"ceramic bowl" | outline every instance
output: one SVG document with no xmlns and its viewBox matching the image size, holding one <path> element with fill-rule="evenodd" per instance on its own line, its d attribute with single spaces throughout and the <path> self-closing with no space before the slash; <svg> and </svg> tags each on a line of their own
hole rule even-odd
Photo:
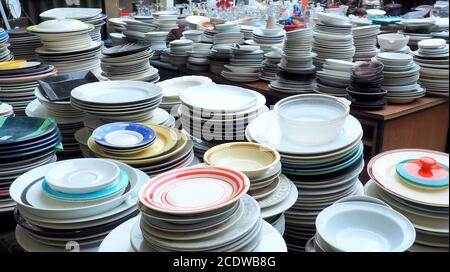
<svg viewBox="0 0 450 272">
<path fill-rule="evenodd" d="M 378 204 L 359 202 L 347 202 L 345 203 L 337 203 L 323 210 L 316 218 L 316 223 L 317 233 L 321 241 L 321 246 L 326 245 L 334 251 L 359 252 L 402 252 L 407 250 L 411 247 L 415 240 L 415 230 L 413 225 L 406 217 L 390 208 Z"/>
<path fill-rule="evenodd" d="M 371 18 L 383 17 L 386 13 L 386 11 L 378 9 L 367 9 L 366 12 L 368 17 Z"/>
<path fill-rule="evenodd" d="M 277 151 L 265 145 L 253 143 L 242 142 L 240 143 L 229 143 L 216 146 L 208 150 L 204 155 L 204 161 L 213 166 L 229 168 L 241 171 L 251 179 L 256 179 L 263 176 L 275 165 L 279 162 L 280 156 Z"/>
<path fill-rule="evenodd" d="M 353 98 L 358 101 L 367 102 L 372 102 L 377 101 L 385 97 L 387 92 L 388 91 L 382 91 L 374 93 L 368 93 L 358 92 L 354 91 L 349 88 L 347 88 L 347 91 L 349 95 Z"/>
<path fill-rule="evenodd" d="M 393 51 L 397 51 L 402 49 L 402 48 L 406 47 L 409 41 L 409 36 L 408 36 L 401 34 L 393 33 L 389 33 L 391 34 L 382 34 L 377 36 L 378 42 L 381 48 L 385 50 Z"/>
<path fill-rule="evenodd" d="M 349 113 L 349 109 L 350 102 L 345 99 L 326 95 L 312 94 L 292 96 L 281 100 L 275 104 L 273 112 L 278 120 L 281 130 L 285 133 L 287 138 L 296 143 L 304 145 L 321 145 L 333 141 L 341 132 L 344 123 Z"/>
</svg>

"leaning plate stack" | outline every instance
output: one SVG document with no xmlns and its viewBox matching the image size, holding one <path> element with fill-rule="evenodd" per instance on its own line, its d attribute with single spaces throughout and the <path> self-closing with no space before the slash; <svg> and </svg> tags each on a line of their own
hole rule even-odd
<svg viewBox="0 0 450 272">
<path fill-rule="evenodd" d="M 0 28 L 0 62 L 7 61 L 14 59 L 14 57 L 10 50 L 8 48 L 10 45 L 9 40 L 9 36 L 7 32 L 2 28 Z"/>
<path fill-rule="evenodd" d="M 101 51 L 103 55 L 101 58 L 102 75 L 111 80 L 132 80 L 152 82 L 157 82 L 159 79 L 158 69 L 151 66 L 149 60 L 153 54 L 153 50 L 149 48 L 149 45 L 136 44 L 126 43 L 128 44 L 119 45 Z"/>
<path fill-rule="evenodd" d="M 105 20 L 107 17 L 106 15 L 101 13 L 103 9 L 91 8 L 54 8 L 41 13 L 40 17 L 46 20 L 62 18 L 71 19 L 77 19 L 85 23 L 92 24 L 95 28 L 88 33 L 93 41 L 101 41 L 101 36 L 102 26 L 106 24 Z"/>
<path fill-rule="evenodd" d="M 0 117 L 0 213 L 12 211 L 15 205 L 14 201 L 10 198 L 10 186 L 15 179 L 27 171 L 48 163 L 56 161 L 55 151 L 60 148 L 61 137 L 58 129 L 55 123 L 49 118 L 45 119 L 26 117 Z"/>
<path fill-rule="evenodd" d="M 192 50 L 187 52 L 189 55 L 186 66 L 188 70 L 197 71 L 208 71 L 209 69 L 209 61 L 208 57 L 210 53 L 211 47 L 212 49 L 212 44 L 202 43 L 194 43 L 193 46 Z"/>
<path fill-rule="evenodd" d="M 413 52 L 414 59 L 415 63 L 421 67 L 420 72 L 420 83 L 426 90 L 427 94 L 435 96 L 448 97 L 449 95 L 449 87 L 448 83 L 449 77 L 449 46 L 444 39 L 430 39 L 419 42 L 419 50 Z"/>
<path fill-rule="evenodd" d="M 246 136 L 249 141 L 265 144 L 280 152 L 283 173 L 296 185 L 299 193 L 297 202 L 289 210 L 284 213 L 286 217 L 286 229 L 285 238 L 291 250 L 304 250 L 305 244 L 315 234 L 315 219 L 319 212 L 341 198 L 350 195 L 361 194 L 362 184 L 358 181 L 358 177 L 364 167 L 362 137 L 362 128 L 357 119 L 348 114 L 349 110 L 349 103 L 342 99 L 324 95 L 313 94 L 292 96 L 280 101 L 275 105 L 274 111 L 264 113 L 251 122 L 246 130 Z"/>
<path fill-rule="evenodd" d="M 280 156 L 278 152 L 267 146 L 258 143 L 238 142 L 219 145 L 208 150 L 204 155 L 204 161 L 211 166 L 229 168 L 243 173 L 250 179 L 250 187 L 248 193 L 259 203 L 261 210 L 262 218 L 271 223 L 282 235 L 284 231 L 283 213 L 296 202 L 298 194 L 296 187 L 286 176 L 280 175 L 281 171 Z"/>
<path fill-rule="evenodd" d="M 200 86 L 204 87 L 211 84 L 214 84 L 210 78 L 202 76 L 184 76 L 170 79 L 157 83 L 158 86 L 162 88 L 163 96 L 162 101 L 160 107 L 168 112 L 173 116 L 178 117 L 178 109 L 181 104 L 180 95 L 181 92 L 190 88 Z"/>
<path fill-rule="evenodd" d="M 283 41 L 285 37 L 285 31 L 281 28 L 268 29 L 264 27 L 259 27 L 261 28 L 256 28 L 253 32 L 253 38 L 252 40 L 254 41 L 255 45 L 261 45 L 261 49 L 266 52 L 265 50 L 268 49 L 270 50 L 273 45 L 281 44 Z"/>
<path fill-rule="evenodd" d="M 40 62 L 32 61 L 28 62 L 24 60 L 17 60 L 8 62 L 0 63 L 0 100 L 13 106 L 14 110 L 17 115 L 24 115 L 25 108 L 31 101 L 35 99 L 34 90 L 38 85 L 37 80 L 49 77 L 54 75 L 58 72 L 52 65 L 45 65 Z"/>
<path fill-rule="evenodd" d="M 314 63 L 316 67 L 321 68 L 325 61 L 325 59 L 337 59 L 347 61 L 352 61 L 356 50 L 353 41 L 352 26 L 348 21 L 347 17 L 329 13 L 319 13 L 319 22 L 316 26 L 314 34 L 313 52 L 317 53 Z"/>
<path fill-rule="evenodd" d="M 193 47 L 193 42 L 194 41 L 185 39 L 181 40 L 174 40 L 169 43 L 170 51 L 169 55 L 170 57 L 170 63 L 171 63 L 177 66 L 185 66 L 186 62 L 188 58 L 189 54 L 188 52 L 192 51 Z"/>
<path fill-rule="evenodd" d="M 260 50 L 259 46 L 249 46 L 243 45 L 241 46 L 236 44 L 235 46 L 231 47 L 232 53 L 230 60 L 230 64 L 224 66 L 224 69 L 221 74 L 224 78 L 231 81 L 240 82 L 253 82 L 258 80 L 260 75 L 260 70 L 262 66 L 262 62 L 264 58 L 264 52 Z"/>
<path fill-rule="evenodd" d="M 232 45 L 214 45 L 210 51 L 210 55 L 208 56 L 209 64 L 209 69 L 213 74 L 220 75 L 221 73 L 224 69 L 224 65 L 228 65 L 232 54 L 232 50 L 231 49 Z"/>
<path fill-rule="evenodd" d="M 145 33 L 152 32 L 158 29 L 158 26 L 152 23 L 147 23 L 132 19 L 123 19 L 124 23 L 125 21 L 125 26 L 126 30 L 123 31 L 126 40 L 130 42 L 137 42 L 148 43 L 149 40 L 149 36 L 145 35 L 147 34 Z"/>
<path fill-rule="evenodd" d="M 216 84 L 214 85 L 209 85 L 207 89 L 202 86 L 198 87 L 194 87 L 181 93 L 180 98 L 182 102 L 181 113 L 181 121 L 182 127 L 187 133 L 195 138 L 203 141 L 211 146 L 219 144 L 234 141 L 241 141 L 245 139 L 245 129 L 249 122 L 268 109 L 265 105 L 266 99 L 260 94 L 251 90 L 233 86 Z"/>
<path fill-rule="evenodd" d="M 0 117 L 5 117 L 14 116 L 14 111 L 12 106 L 4 102 L 1 102 L 0 100 Z"/>
<path fill-rule="evenodd" d="M 381 62 L 384 64 L 383 73 L 384 79 L 381 88 L 387 92 L 386 97 L 389 103 L 409 103 L 425 95 L 425 90 L 418 85 L 419 75 L 421 68 L 419 65 L 415 64 L 411 55 L 402 53 L 380 53 L 373 59 Z"/>
<path fill-rule="evenodd" d="M 41 47 L 42 45 L 41 41 L 39 37 L 28 32 L 27 32 L 25 28 L 17 28 L 8 30 L 9 37 L 9 41 L 11 45 L 9 48 L 13 53 L 16 59 L 34 60 L 38 59 L 35 52 L 35 49 Z"/>
<path fill-rule="evenodd" d="M 398 23 L 405 28 L 402 33 L 409 36 L 409 40 L 408 45 L 412 50 L 417 50 L 418 46 L 418 42 L 422 40 L 429 39 L 433 36 L 431 32 L 435 26 L 435 18 L 421 18 L 419 19 L 411 19 L 403 20 Z"/>
<path fill-rule="evenodd" d="M 449 158 L 448 154 L 435 151 L 419 149 L 401 149 L 382 153 L 373 158 L 368 165 L 368 173 L 372 180 L 367 183 L 365 187 L 367 195 L 383 200 L 395 210 L 401 213 L 409 219 L 415 227 L 417 236 L 414 244 L 408 251 L 421 252 L 434 252 L 438 251 L 445 252 L 449 251 L 449 177 L 448 168 Z"/>
<path fill-rule="evenodd" d="M 148 180 L 148 176 L 143 173 L 124 164 L 110 160 L 90 159 L 76 159 L 46 165 L 35 168 L 20 176 L 11 186 L 11 196 L 17 203 L 17 209 L 15 215 L 18 225 L 16 229 L 16 239 L 19 245 L 26 251 L 66 251 L 72 249 L 83 251 L 97 251 L 97 247 L 108 233 L 123 222 L 137 215 L 138 211 L 136 205 L 138 191 Z"/>
<path fill-rule="evenodd" d="M 58 68 L 59 73 L 66 73 L 78 71 L 86 71 L 98 68 L 100 63 L 98 58 L 102 44 L 100 41 L 93 41 L 88 33 L 94 29 L 93 25 L 84 23 L 78 20 L 72 19 L 64 19 L 60 20 L 53 20 L 45 21 L 37 25 L 31 26 L 26 29 L 40 38 L 44 46 L 36 49 L 37 56 L 47 64 L 52 65 Z"/>
<path fill-rule="evenodd" d="M 380 32 L 380 25 L 371 25 L 367 26 L 356 27 L 352 29 L 352 31 L 354 38 L 354 44 L 356 49 L 355 54 L 352 61 L 368 61 L 378 53 L 377 44 L 377 36 Z"/>
<path fill-rule="evenodd" d="M 243 44 L 244 42 L 244 34 L 240 32 L 240 27 L 238 24 L 232 23 L 226 23 L 224 24 L 219 24 L 215 26 L 216 31 L 217 31 L 215 35 L 213 37 L 213 44 L 216 45 L 224 45 Z"/>
<path fill-rule="evenodd" d="M 269 86 L 273 91 L 290 94 L 309 93 L 313 91 L 315 86 L 314 82 L 313 82 L 316 75 L 316 68 L 313 64 L 313 60 L 318 54 L 311 52 L 312 44 L 313 28 L 306 28 L 288 32 L 286 35 L 286 40 L 283 47 L 283 52 L 281 61 L 279 65 L 278 79 L 271 82 Z"/>
<path fill-rule="evenodd" d="M 154 20 L 154 23 L 158 25 L 160 31 L 172 31 L 170 30 L 175 29 L 178 27 L 177 23 L 178 17 L 177 15 L 167 14 L 163 14 L 165 15 L 160 15 L 157 20 Z"/>
<path fill-rule="evenodd" d="M 347 94 L 347 87 L 349 87 L 351 83 L 351 79 L 352 69 L 356 64 L 352 62 L 340 60 L 330 59 L 325 59 L 322 71 L 317 71 L 317 83 L 316 87 L 315 92 L 322 94 L 326 94 L 335 96 L 340 97 L 345 97 Z"/>
</svg>

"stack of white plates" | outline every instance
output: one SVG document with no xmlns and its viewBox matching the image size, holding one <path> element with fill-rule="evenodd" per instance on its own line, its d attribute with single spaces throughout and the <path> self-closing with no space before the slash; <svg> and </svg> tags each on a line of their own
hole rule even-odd
<svg viewBox="0 0 450 272">
<path fill-rule="evenodd" d="M 109 36 L 111 40 L 111 42 L 113 46 L 120 45 L 126 42 L 125 39 L 125 35 L 124 35 L 121 33 L 109 33 Z"/>
<path fill-rule="evenodd" d="M 211 50 L 208 58 L 209 60 L 209 66 L 210 72 L 211 72 L 219 76 L 224 69 L 224 65 L 228 65 L 232 54 L 232 50 L 231 49 L 232 45 L 224 45 L 218 44 L 220 45 L 214 45 Z"/>
<path fill-rule="evenodd" d="M 383 75 L 384 77 L 382 85 L 382 89 L 387 91 L 386 98 L 389 103 L 409 103 L 425 95 L 425 90 L 420 87 L 417 83 L 419 79 L 419 73 L 421 69 L 419 65 L 415 64 L 411 55 L 402 53 L 391 53 L 379 53 L 374 59 L 374 61 L 382 62 L 384 66 L 383 71 Z"/>
<path fill-rule="evenodd" d="M 247 124 L 268 108 L 265 106 L 266 98 L 259 93 L 248 89 L 227 85 L 212 84 L 206 88 L 202 86 L 198 87 L 194 87 L 181 93 L 180 98 L 182 102 L 181 111 L 181 120 L 182 128 L 190 135 L 209 144 L 214 145 L 232 141 L 243 141 L 245 138 L 244 132 Z"/>
<path fill-rule="evenodd" d="M 306 252 L 403 252 L 408 250 L 414 242 L 416 235 L 414 227 L 410 221 L 400 213 L 394 210 L 385 203 L 374 198 L 365 196 L 357 196 L 353 197 L 347 197 L 336 202 L 336 203 L 320 212 L 316 219 L 317 234 L 309 240 L 306 246 Z"/>
<path fill-rule="evenodd" d="M 188 51 L 189 56 L 187 61 L 187 65 L 186 65 L 189 70 L 196 71 L 208 71 L 209 69 L 209 61 L 208 57 L 210 53 L 212 46 L 212 44 L 204 43 L 194 43 L 191 51 Z"/>
<path fill-rule="evenodd" d="M 313 60 L 318 54 L 311 52 L 312 46 L 313 28 L 306 28 L 287 32 L 286 35 L 286 40 L 283 47 L 283 52 L 281 61 L 279 65 L 278 79 L 271 82 L 269 86 L 272 90 L 279 92 L 291 94 L 306 93 L 312 92 L 315 86 L 314 81 L 316 74 L 316 69 L 313 63 Z"/>
<path fill-rule="evenodd" d="M 44 65 L 39 62 L 14 61 L 18 64 L 11 68 L 2 68 L 0 65 L 0 100 L 9 104 L 13 107 L 16 115 L 24 115 L 25 108 L 31 101 L 35 99 L 35 95 L 34 93 L 35 89 L 38 85 L 37 80 L 49 77 L 55 75 L 58 71 L 52 66 Z"/>
<path fill-rule="evenodd" d="M 114 31 L 120 33 L 121 33 L 126 30 L 126 22 L 121 18 L 108 18 L 108 22 L 112 25 Z"/>
<path fill-rule="evenodd" d="M 252 39 L 253 35 L 253 31 L 257 28 L 255 26 L 249 25 L 240 25 L 240 32 L 244 34 L 244 39 L 247 40 Z"/>
<path fill-rule="evenodd" d="M 433 37 L 431 32 L 435 26 L 435 18 L 422 18 L 420 19 L 406 19 L 398 23 L 404 27 L 403 33 L 409 36 L 409 40 L 408 45 L 412 50 L 417 50 L 418 46 L 418 42 L 422 40 L 429 39 Z"/>
<path fill-rule="evenodd" d="M 185 76 L 181 77 L 170 79 L 157 83 L 158 86 L 162 88 L 163 96 L 160 107 L 168 112 L 173 116 L 178 117 L 178 109 L 181 104 L 180 96 L 181 92 L 194 87 L 201 86 L 206 87 L 207 85 L 214 84 L 210 78 L 202 76 Z"/>
<path fill-rule="evenodd" d="M 347 94 L 346 88 L 351 84 L 351 79 L 352 69 L 355 63 L 347 61 L 338 60 L 332 59 L 325 59 L 322 71 L 317 71 L 317 83 L 316 87 L 315 92 L 323 94 L 329 94 L 329 95 L 345 97 Z"/>
<path fill-rule="evenodd" d="M 156 25 L 152 23 L 147 23 L 132 19 L 124 19 L 125 25 L 126 30 L 122 31 L 126 39 L 130 42 L 148 42 L 150 37 L 145 34 L 151 32 L 152 32 L 158 29 L 158 25 Z"/>
<path fill-rule="evenodd" d="M 377 44 L 377 36 L 380 32 L 380 25 L 371 25 L 369 26 L 365 26 L 357 27 L 353 28 L 352 32 L 354 37 L 354 45 L 356 49 L 355 54 L 353 58 L 354 61 L 368 61 L 378 53 Z"/>
<path fill-rule="evenodd" d="M 286 229 L 285 236 L 288 246 L 291 250 L 304 250 L 305 243 L 315 234 L 315 219 L 319 212 L 341 198 L 350 195 L 361 194 L 362 184 L 358 181 L 358 177 L 364 167 L 362 137 L 362 128 L 359 122 L 352 116 L 344 117 L 342 128 L 334 132 L 337 136 L 326 142 L 319 142 L 318 135 L 330 134 L 332 130 L 323 131 L 322 133 L 311 131 L 317 129 L 305 124 L 302 129 L 295 129 L 293 124 L 289 129 L 289 123 L 282 121 L 290 117 L 301 116 L 303 120 L 310 120 L 310 116 L 321 114 L 322 118 L 329 119 L 327 112 L 334 111 L 339 100 L 330 96 L 314 95 L 297 95 L 280 101 L 276 109 L 285 108 L 287 116 L 277 117 L 274 112 L 263 113 L 250 123 L 246 130 L 246 137 L 249 141 L 261 143 L 270 146 L 280 153 L 283 173 L 295 184 L 299 192 L 298 199 L 291 209 L 285 212 L 286 222 Z M 302 105 L 304 98 L 306 102 L 312 98 L 316 103 Z M 306 141 L 308 137 L 314 144 L 299 142 L 302 137 Z M 301 136 L 303 131 L 305 138 Z"/>
<path fill-rule="evenodd" d="M 230 59 L 230 64 L 223 67 L 226 68 L 222 71 L 221 75 L 225 78 L 231 81 L 240 82 L 249 82 L 258 81 L 260 74 L 260 70 L 262 66 L 262 62 L 264 58 L 264 52 L 257 46 L 236 45 L 231 48 L 232 52 L 232 55 Z"/>
<path fill-rule="evenodd" d="M 147 175 L 127 165 L 109 160 L 89 159 L 79 159 L 53 163 L 38 167 L 20 176 L 11 186 L 11 196 L 17 203 L 17 211 L 15 215 L 18 225 L 16 229 L 16 240 L 25 251 L 65 251 L 73 249 L 83 251 L 96 251 L 99 244 L 110 231 L 123 222 L 137 215 L 138 211 L 136 205 L 138 191 L 149 179 Z M 96 177 L 90 180 L 86 177 Z"/>
<path fill-rule="evenodd" d="M 162 50 L 167 48 L 166 41 L 167 36 L 169 32 L 146 32 L 145 35 L 147 39 L 150 43 L 153 50 Z"/>
<path fill-rule="evenodd" d="M 65 19 L 61 20 L 53 20 L 45 21 L 38 25 L 28 27 L 27 30 L 40 37 L 44 46 L 36 49 L 37 56 L 46 63 L 54 66 L 58 69 L 59 73 L 66 73 L 80 71 L 87 71 L 98 68 L 100 63 L 99 59 L 99 55 L 102 43 L 98 41 L 92 41 L 89 32 L 94 28 L 93 25 L 87 24 L 77 20 L 71 19 Z"/>
<path fill-rule="evenodd" d="M 215 26 L 215 30 L 217 31 L 213 37 L 213 41 L 214 45 L 224 44 L 228 45 L 239 44 L 243 44 L 244 42 L 244 34 L 240 32 L 240 27 L 238 24 L 230 23 L 226 23 L 224 24 L 220 24 Z"/>
<path fill-rule="evenodd" d="M 178 28 L 177 21 L 178 21 L 178 17 L 177 15 L 167 14 L 163 14 L 165 15 L 160 15 L 157 20 L 153 20 L 155 21 L 153 22 L 159 26 L 159 30 L 164 31 L 170 31 L 170 30 Z"/>
<path fill-rule="evenodd" d="M 102 75 L 111 80 L 132 80 L 152 82 L 157 82 L 159 79 L 158 69 L 151 66 L 149 60 L 153 54 L 153 50 L 149 48 L 149 45 L 133 44 L 123 44 L 106 49 L 102 51 L 103 56 L 102 56 L 101 61 Z"/>
<path fill-rule="evenodd" d="M 5 117 L 12 116 L 14 115 L 14 111 L 12 106 L 6 103 L 0 101 L 0 117 Z"/>
<path fill-rule="evenodd" d="M 269 46 L 277 45 L 282 43 L 285 37 L 285 33 L 286 33 L 282 28 L 270 29 L 261 28 L 257 28 L 252 32 L 253 36 L 252 37 L 254 42 L 257 44 Z M 264 50 L 264 47 L 260 49 Z"/>
<path fill-rule="evenodd" d="M 319 22 L 316 26 L 314 34 L 313 52 L 317 53 L 314 64 L 321 69 L 326 59 L 335 59 L 347 61 L 352 61 L 356 50 L 353 41 L 352 26 L 348 21 L 349 18 L 333 14 L 323 13 L 319 13 Z"/>
<path fill-rule="evenodd" d="M 214 35 L 216 35 L 218 33 L 216 29 L 206 29 L 203 34 L 202 37 L 201 41 L 207 43 L 213 43 L 214 39 Z"/>
<path fill-rule="evenodd" d="M 449 252 L 449 214 L 448 212 L 449 204 L 448 172 L 449 154 L 429 150 L 415 149 L 401 149 L 382 153 L 372 159 L 368 165 L 368 173 L 372 179 L 365 186 L 365 190 L 367 195 L 383 200 L 395 210 L 401 213 L 409 219 L 413 224 L 416 230 L 416 239 L 414 245 L 408 250 L 418 252 L 434 252 L 438 251 L 445 252 Z M 411 173 L 410 177 L 422 184 L 411 185 L 411 181 L 404 180 L 398 173 L 402 173 L 403 169 L 407 169 L 406 163 L 418 166 L 408 170 L 422 172 L 426 175 L 420 177 L 416 174 Z M 423 161 L 427 162 L 431 160 L 432 163 L 437 162 L 440 166 L 431 164 L 432 168 L 424 168 Z M 422 187 L 426 184 L 440 187 Z"/>
<path fill-rule="evenodd" d="M 35 49 L 41 47 L 42 45 L 41 41 L 39 37 L 28 32 L 27 32 L 25 28 L 16 28 L 14 29 L 8 30 L 9 38 L 9 42 L 11 45 L 9 48 L 14 55 L 15 59 L 36 60 L 37 58 L 35 51 Z"/>
<path fill-rule="evenodd" d="M 449 97 L 449 88 L 448 84 L 449 76 L 449 47 L 444 39 L 430 39 L 419 42 L 419 50 L 413 52 L 414 59 L 415 63 L 421 67 L 420 72 L 420 83 L 426 90 L 427 94 L 436 96 Z"/>
<path fill-rule="evenodd" d="M 190 53 L 193 49 L 193 42 L 192 40 L 184 39 L 179 39 L 181 40 L 176 40 L 172 41 L 169 43 L 170 51 L 169 55 L 170 57 L 170 63 L 171 63 L 178 66 L 185 66 L 186 63 L 189 56 L 189 51 Z"/>
<path fill-rule="evenodd" d="M 15 203 L 11 198 L 10 186 L 17 177 L 30 170 L 42 165 L 56 161 L 55 149 L 59 148 L 60 142 L 60 134 L 56 125 L 51 119 L 47 119 L 24 117 L 3 117 L 0 127 L 0 143 L 0 213 L 13 211 Z"/>
<path fill-rule="evenodd" d="M 2 28 L 0 28 L 0 62 L 8 61 L 13 59 L 14 57 L 10 50 L 8 48 L 10 45 L 9 40 L 9 36 L 7 32 Z"/>
<path fill-rule="evenodd" d="M 261 73 L 260 79 L 266 81 L 274 81 L 277 79 L 277 75 L 279 70 L 279 64 L 281 60 L 282 56 L 279 52 L 275 51 L 271 51 L 269 52 L 264 54 L 265 60 L 262 62 L 263 66 Z"/>
<path fill-rule="evenodd" d="M 203 36 L 203 31 L 199 30 L 187 30 L 183 32 L 182 37 L 183 39 L 187 39 L 192 41 L 195 42 L 201 42 L 202 34 Z"/>
<path fill-rule="evenodd" d="M 62 18 L 71 19 L 77 19 L 83 22 L 94 25 L 94 29 L 89 32 L 90 37 L 94 41 L 101 41 L 101 36 L 102 26 L 106 24 L 105 20 L 107 17 L 106 15 L 101 13 L 103 9 L 89 8 L 54 8 L 41 13 L 40 17 L 46 20 Z"/>
</svg>

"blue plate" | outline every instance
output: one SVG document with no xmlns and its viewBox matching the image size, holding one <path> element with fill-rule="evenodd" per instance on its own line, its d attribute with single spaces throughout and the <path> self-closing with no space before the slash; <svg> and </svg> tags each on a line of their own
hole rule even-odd
<svg viewBox="0 0 450 272">
<path fill-rule="evenodd" d="M 115 123 L 112 123 L 101 126 L 94 130 L 92 136 L 95 142 L 103 146 L 109 147 L 115 149 L 130 149 L 139 147 L 151 144 L 156 138 L 156 134 L 154 130 L 147 126 L 139 124 L 128 122 L 119 122 Z M 117 131 L 129 131 L 137 133 L 142 136 L 142 140 L 138 143 L 132 146 L 117 146 L 112 143 L 108 142 L 106 138 L 107 138 L 108 134 L 112 133 Z"/>
<path fill-rule="evenodd" d="M 128 176 L 126 172 L 120 169 L 120 175 L 121 179 L 116 183 L 100 191 L 92 193 L 82 194 L 70 194 L 59 192 L 50 188 L 50 187 L 45 180 L 42 183 L 42 188 L 50 197 L 55 198 L 60 200 L 73 201 L 85 201 L 98 200 L 112 195 L 118 192 L 123 189 L 127 186 L 129 181 Z"/>
</svg>

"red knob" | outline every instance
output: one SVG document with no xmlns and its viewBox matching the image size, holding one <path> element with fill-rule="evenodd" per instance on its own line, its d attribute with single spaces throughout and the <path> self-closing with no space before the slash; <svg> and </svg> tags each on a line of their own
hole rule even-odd
<svg viewBox="0 0 450 272">
<path fill-rule="evenodd" d="M 432 167 L 436 165 L 436 160 L 430 157 L 421 157 L 420 160 L 421 166 L 421 170 L 425 171 L 429 171 L 433 168 Z"/>
</svg>

